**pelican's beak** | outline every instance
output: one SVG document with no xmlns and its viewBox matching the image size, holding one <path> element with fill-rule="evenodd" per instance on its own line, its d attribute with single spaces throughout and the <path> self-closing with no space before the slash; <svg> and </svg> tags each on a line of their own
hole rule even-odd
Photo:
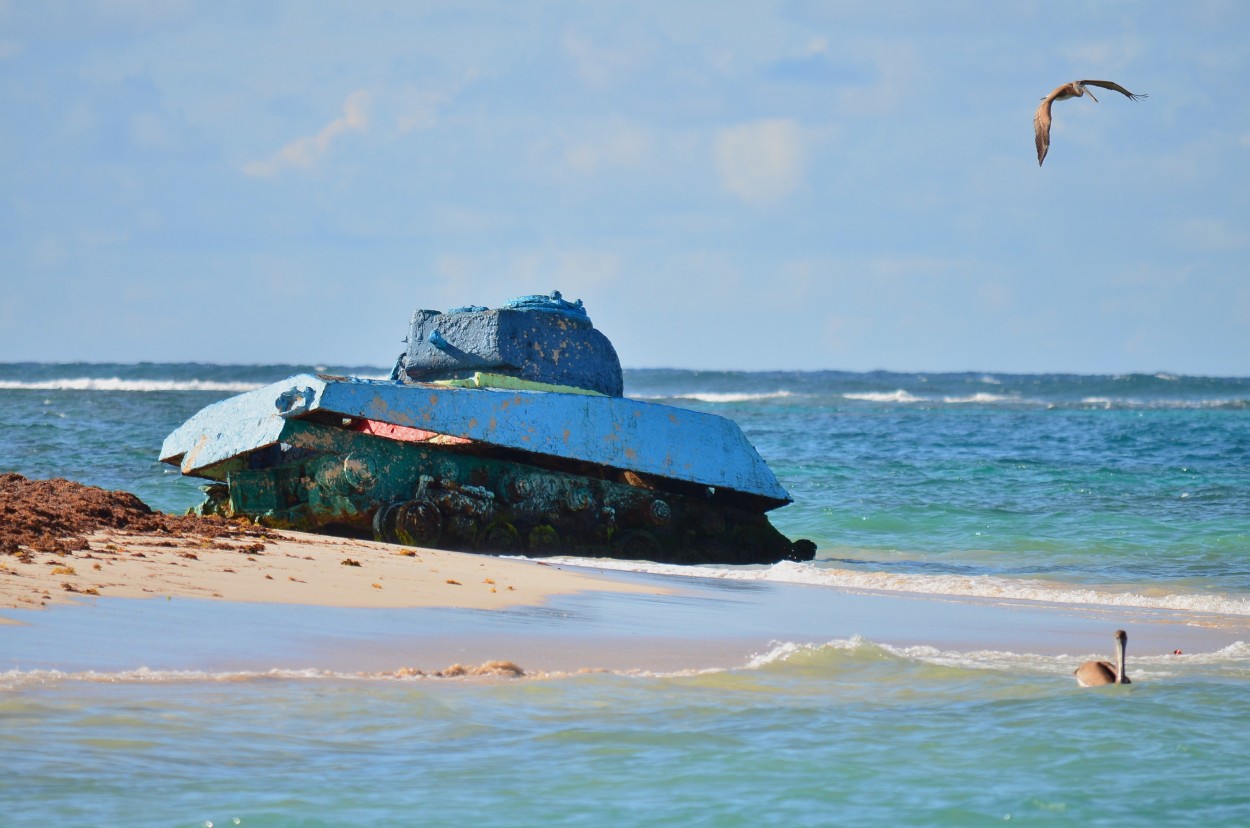
<svg viewBox="0 0 1250 828">
<path fill-rule="evenodd" d="M 1090 98 L 1094 100 L 1094 102 L 1098 102 L 1098 99 L 1094 95 L 1091 90 L 1087 87 L 1083 87 L 1086 94 L 1088 94 Z"/>
</svg>

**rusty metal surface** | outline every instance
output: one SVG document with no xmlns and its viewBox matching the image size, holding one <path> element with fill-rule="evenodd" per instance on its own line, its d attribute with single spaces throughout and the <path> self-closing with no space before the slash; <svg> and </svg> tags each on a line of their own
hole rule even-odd
<svg viewBox="0 0 1250 828">
<path fill-rule="evenodd" d="M 282 431 L 280 448 L 257 450 L 245 464 L 226 473 L 227 485 L 216 484 L 201 512 L 246 517 L 272 527 L 369 537 L 392 543 L 498 554 L 609 556 L 677 563 L 768 564 L 784 559 L 810 560 L 811 546 L 789 541 L 770 524 L 762 511 L 731 496 L 713 496 L 698 487 L 664 487 L 663 482 L 626 472 L 589 476 L 457 450 L 427 441 L 397 441 L 345 427 L 290 418 Z"/>
</svg>

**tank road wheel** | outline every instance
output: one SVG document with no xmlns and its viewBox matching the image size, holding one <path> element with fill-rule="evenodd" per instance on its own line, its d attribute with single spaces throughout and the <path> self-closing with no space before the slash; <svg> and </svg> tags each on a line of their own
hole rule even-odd
<svg viewBox="0 0 1250 828">
<path fill-rule="evenodd" d="M 400 543 L 411 546 L 432 545 L 438 541 L 442 533 L 443 525 L 442 515 L 436 505 L 425 501 L 414 500 L 402 504 L 395 510 L 394 525 L 395 534 Z"/>
<path fill-rule="evenodd" d="M 539 554 L 547 553 L 556 547 L 560 541 L 558 532 L 551 525 L 543 524 L 535 526 L 529 531 L 527 539 L 527 546 L 530 551 Z"/>
<path fill-rule="evenodd" d="M 636 529 L 622 533 L 615 538 L 612 545 L 612 556 L 620 559 L 659 561 L 662 550 L 661 545 L 655 536 L 646 530 Z"/>
<path fill-rule="evenodd" d="M 474 515 L 453 514 L 444 521 L 442 533 L 448 538 L 449 544 L 454 542 L 454 545 L 447 548 L 464 549 L 472 548 L 478 538 L 479 526 Z"/>
<path fill-rule="evenodd" d="M 400 502 L 383 503 L 375 512 L 372 521 L 373 534 L 376 541 L 388 543 L 397 543 L 398 539 L 394 530 L 394 517 L 396 511 L 401 504 Z"/>
<path fill-rule="evenodd" d="M 522 545 L 519 532 L 512 524 L 504 520 L 497 520 L 487 526 L 481 535 L 481 545 L 484 549 L 494 551 L 511 551 L 521 549 Z"/>
<path fill-rule="evenodd" d="M 672 510 L 668 503 L 660 499 L 655 499 L 647 506 L 646 517 L 648 521 L 657 526 L 665 526 L 672 520 Z"/>
</svg>

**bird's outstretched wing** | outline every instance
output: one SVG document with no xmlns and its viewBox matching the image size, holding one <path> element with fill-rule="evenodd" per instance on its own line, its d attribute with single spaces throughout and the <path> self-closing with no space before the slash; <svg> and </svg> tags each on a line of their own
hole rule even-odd
<svg viewBox="0 0 1250 828">
<path fill-rule="evenodd" d="M 1034 117 L 1035 139 L 1039 166 L 1041 166 L 1048 151 L 1050 142 L 1051 116 L 1051 106 L 1054 96 L 1049 96 L 1042 101 L 1037 110 Z"/>
<path fill-rule="evenodd" d="M 1132 100 L 1138 100 L 1149 96 L 1132 93 L 1115 82 L 1103 80 L 1081 80 L 1062 85 L 1043 98 L 1034 116 L 1035 138 L 1039 167 L 1045 159 L 1050 144 L 1051 110 L 1052 103 L 1056 100 L 1062 100 L 1087 94 L 1093 99 L 1092 92 L 1088 92 L 1082 88 L 1088 86 L 1095 86 L 1119 92 Z"/>
<path fill-rule="evenodd" d="M 1084 85 L 1091 85 L 1119 92 L 1133 100 L 1138 100 L 1149 96 L 1145 94 L 1135 94 L 1130 92 L 1126 89 L 1115 82 L 1102 80 L 1082 80 L 1077 83 Z"/>
</svg>

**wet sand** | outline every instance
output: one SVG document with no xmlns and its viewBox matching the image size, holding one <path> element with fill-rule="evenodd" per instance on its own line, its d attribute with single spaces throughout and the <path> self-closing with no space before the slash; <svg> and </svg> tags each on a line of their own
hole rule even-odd
<svg viewBox="0 0 1250 828">
<path fill-rule="evenodd" d="M 92 537 L 91 548 L 57 560 L 76 571 L 72 576 L 50 574 L 58 567 L 37 560 L 2 578 L 8 597 L 12 584 L 39 584 L 49 602 L 0 611 L 12 624 L 0 629 L 5 644 L 0 669 L 120 672 L 142 669 L 223 673 L 234 671 L 313 670 L 365 675 L 431 673 L 456 665 L 508 661 L 530 674 L 600 669 L 655 672 L 742 667 L 780 642 L 818 644 L 859 636 L 879 643 L 963 652 L 984 650 L 1051 655 L 1071 653 L 1074 665 L 1090 655 L 1109 656 L 1111 631 L 1122 626 L 1130 631 L 1130 655 L 1213 652 L 1250 636 L 1245 620 L 1165 611 L 963 599 L 760 582 L 732 582 L 707 578 L 633 574 L 284 533 L 260 552 L 223 548 L 200 549 L 186 559 L 187 547 L 151 547 L 142 538 L 114 535 Z"/>
<path fill-rule="evenodd" d="M 1242 617 L 864 590 L 611 571 L 271 530 L 213 519 L 161 515 L 125 492 L 107 492 L 62 480 L 35 481 L 4 474 L 0 479 L 0 615 L 0 670 L 83 672 L 319 670 L 339 673 L 403 675 L 444 671 L 451 665 L 501 663 L 532 673 L 594 669 L 666 671 L 740 667 L 780 643 L 819 644 L 858 636 L 878 643 L 967 653 L 979 650 L 1073 656 L 1073 662 L 1109 654 L 1110 633 L 1118 627 L 1130 630 L 1131 654 L 1209 653 L 1250 637 L 1250 620 Z"/>
</svg>

